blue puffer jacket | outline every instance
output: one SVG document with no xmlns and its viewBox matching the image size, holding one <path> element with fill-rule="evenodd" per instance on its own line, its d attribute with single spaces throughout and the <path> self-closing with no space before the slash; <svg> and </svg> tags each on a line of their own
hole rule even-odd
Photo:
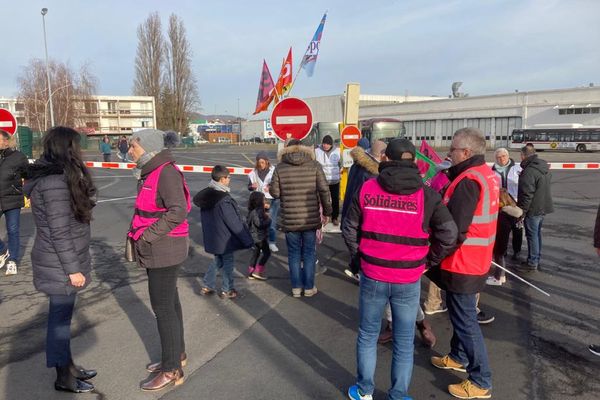
<svg viewBox="0 0 600 400">
<path fill-rule="evenodd" d="M 200 207 L 204 246 L 206 252 L 217 255 L 228 253 L 238 250 L 252 247 L 254 242 L 248 228 L 241 218 L 237 204 L 233 198 L 227 193 L 210 187 L 204 189 L 195 195 L 193 201 L 196 206 Z"/>
</svg>

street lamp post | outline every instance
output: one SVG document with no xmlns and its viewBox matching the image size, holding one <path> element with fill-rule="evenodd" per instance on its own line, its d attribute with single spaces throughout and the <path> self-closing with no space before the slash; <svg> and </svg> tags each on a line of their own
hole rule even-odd
<svg viewBox="0 0 600 400">
<path fill-rule="evenodd" d="M 50 79 L 49 66 L 46 35 L 45 20 L 45 16 L 49 10 L 46 8 L 42 8 L 41 12 L 43 23 L 44 44 L 45 48 L 46 70 L 49 101 L 51 126 L 54 127 L 54 115 L 53 110 L 52 95 Z"/>
</svg>

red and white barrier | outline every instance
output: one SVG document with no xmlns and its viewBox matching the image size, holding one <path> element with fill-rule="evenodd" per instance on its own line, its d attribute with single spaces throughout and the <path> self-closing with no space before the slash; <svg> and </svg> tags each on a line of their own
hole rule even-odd
<svg viewBox="0 0 600 400">
<path fill-rule="evenodd" d="M 596 170 L 600 169 L 600 163 L 591 163 L 587 162 L 573 163 L 549 162 L 550 169 L 553 170 Z M 488 166 L 492 167 L 495 163 L 487 162 Z"/>
<path fill-rule="evenodd" d="M 131 169 L 135 168 L 136 164 L 134 163 L 105 162 L 100 162 L 86 161 L 85 163 L 87 167 L 92 168 L 115 169 Z M 214 167 L 212 166 L 186 165 L 182 165 L 178 164 L 178 166 L 183 172 L 202 173 L 210 173 Z M 229 167 L 228 169 L 231 175 L 246 175 L 250 173 L 254 168 Z"/>
</svg>

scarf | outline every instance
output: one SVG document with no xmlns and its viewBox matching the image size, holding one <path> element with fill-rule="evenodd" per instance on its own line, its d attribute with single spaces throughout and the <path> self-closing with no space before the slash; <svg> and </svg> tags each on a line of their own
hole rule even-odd
<svg viewBox="0 0 600 400">
<path fill-rule="evenodd" d="M 208 187 L 215 189 L 215 190 L 229 193 L 230 191 L 230 187 L 224 185 L 211 179 L 209 184 Z"/>
<path fill-rule="evenodd" d="M 138 161 L 137 160 L 136 166 L 133 170 L 133 174 L 136 179 L 139 180 L 141 179 L 142 170 L 143 166 L 147 164 L 155 155 L 159 153 L 159 151 L 154 151 L 152 152 L 147 152 L 142 155 Z"/>
</svg>

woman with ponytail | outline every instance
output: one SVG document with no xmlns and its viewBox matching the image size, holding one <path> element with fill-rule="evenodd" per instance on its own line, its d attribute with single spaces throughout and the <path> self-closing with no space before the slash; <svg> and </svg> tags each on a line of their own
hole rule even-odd
<svg viewBox="0 0 600 400">
<path fill-rule="evenodd" d="M 57 376 L 55 383 L 55 390 L 77 393 L 91 392 L 94 387 L 88 380 L 96 376 L 96 371 L 83 369 L 75 364 L 72 358 L 70 346 L 70 328 L 77 292 L 84 289 L 90 282 L 91 264 L 89 248 L 90 240 L 90 223 L 95 202 L 96 191 L 90 175 L 81 157 L 79 133 L 70 128 L 57 126 L 49 130 L 43 137 L 43 153 L 36 163 L 27 167 L 24 192 L 31 200 L 31 209 L 37 230 L 31 254 L 34 287 L 49 296 L 49 309 L 46 344 L 47 368 L 56 368 Z"/>
</svg>

